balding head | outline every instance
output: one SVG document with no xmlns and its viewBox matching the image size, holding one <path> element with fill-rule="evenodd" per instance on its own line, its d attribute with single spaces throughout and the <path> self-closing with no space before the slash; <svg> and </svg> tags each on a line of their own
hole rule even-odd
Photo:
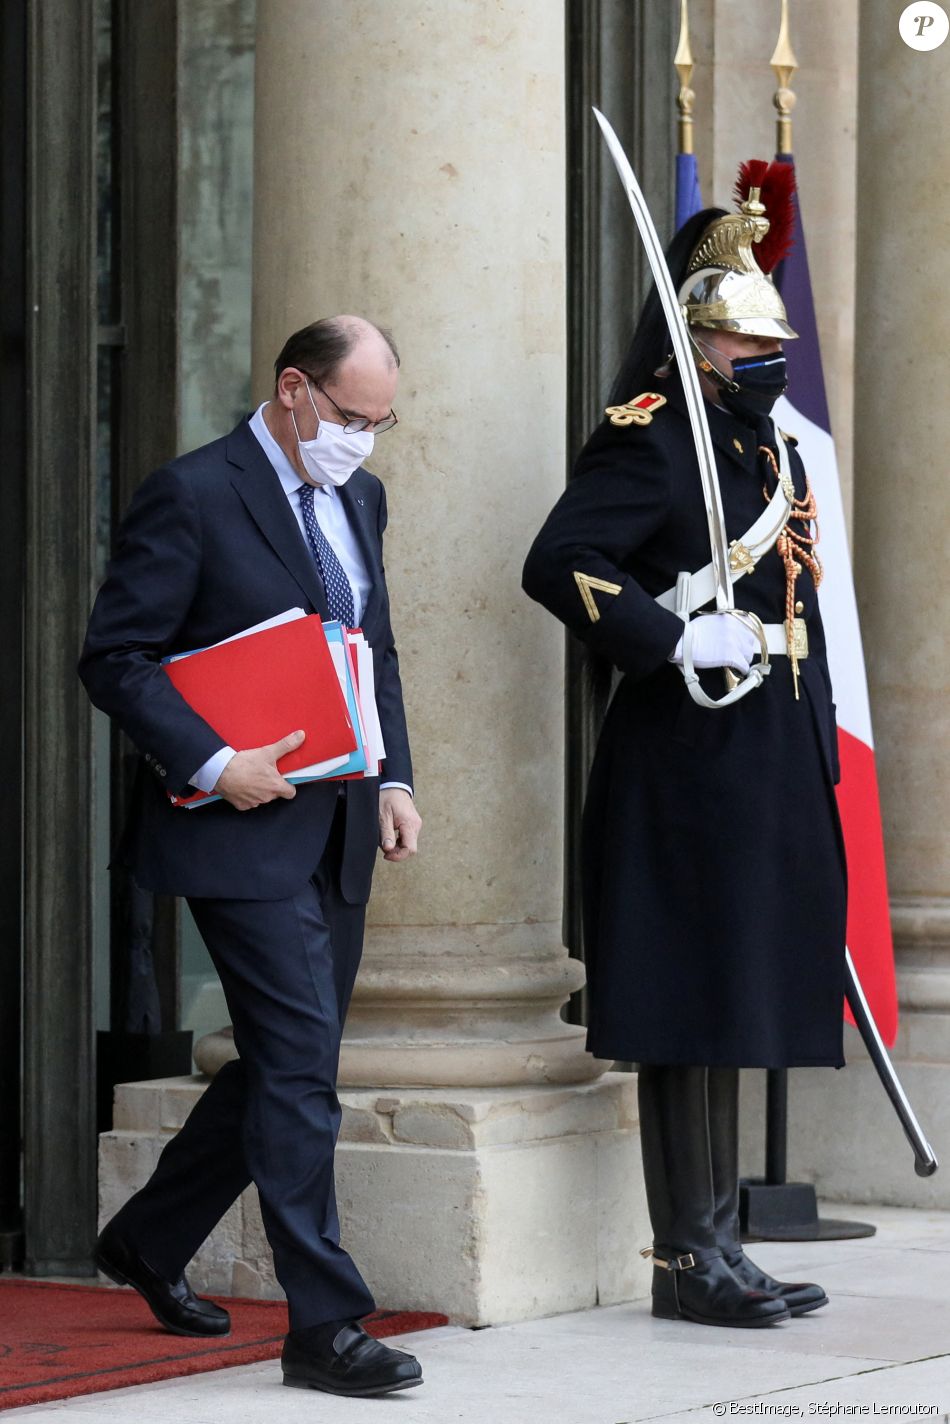
<svg viewBox="0 0 950 1424">
<path fill-rule="evenodd" d="M 399 358 L 391 334 L 375 325 L 367 319 L 354 315 L 342 315 L 330 319 L 343 332 L 348 343 L 348 348 L 351 352 L 358 346 L 364 344 L 384 362 L 389 369 L 398 368 Z"/>
<path fill-rule="evenodd" d="M 282 371 L 291 366 L 305 372 L 318 384 L 330 384 L 340 375 L 342 367 L 352 357 L 390 372 L 399 368 L 399 356 L 391 334 L 363 317 L 345 314 L 318 320 L 289 337 L 275 362 L 275 380 L 279 381 Z"/>
</svg>

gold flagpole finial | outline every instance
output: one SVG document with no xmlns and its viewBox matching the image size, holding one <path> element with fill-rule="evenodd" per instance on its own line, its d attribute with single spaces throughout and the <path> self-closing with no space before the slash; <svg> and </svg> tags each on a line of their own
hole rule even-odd
<svg viewBox="0 0 950 1424">
<path fill-rule="evenodd" d="M 680 0 L 680 31 L 678 45 L 674 59 L 674 65 L 680 81 L 680 87 L 677 99 L 677 106 L 679 111 L 678 128 L 679 152 L 690 155 L 693 151 L 693 121 L 692 112 L 695 95 L 693 90 L 689 87 L 694 65 L 689 38 L 688 11 L 688 0 Z"/>
<path fill-rule="evenodd" d="M 782 0 L 780 31 L 770 64 L 775 74 L 779 86 L 774 95 L 773 102 L 777 112 L 776 129 L 776 152 L 790 154 L 792 150 L 792 125 L 791 114 L 796 102 L 796 96 L 788 86 L 798 66 L 790 41 L 788 17 L 788 0 Z"/>
</svg>

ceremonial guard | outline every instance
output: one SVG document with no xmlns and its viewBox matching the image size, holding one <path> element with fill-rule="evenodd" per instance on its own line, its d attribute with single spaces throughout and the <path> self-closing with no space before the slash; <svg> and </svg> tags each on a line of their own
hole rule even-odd
<svg viewBox="0 0 950 1424">
<path fill-rule="evenodd" d="M 738 1214 L 738 1068 L 841 1067 L 846 899 L 845 858 L 836 806 L 836 723 L 819 609 L 818 510 L 792 434 L 779 431 L 768 413 L 787 383 L 781 342 L 795 337 L 770 271 L 789 244 L 792 173 L 786 164 L 744 165 L 737 188 L 739 212 L 706 209 L 680 229 L 665 257 L 688 333 L 680 336 L 690 362 L 671 357 L 670 329 L 655 289 L 647 301 L 606 410 L 526 559 L 523 587 L 585 643 L 592 667 L 619 674 L 592 766 L 583 822 L 583 898 L 590 1009 L 588 1047 L 597 1057 L 638 1063 L 643 1162 L 653 1234 L 653 1314 L 715 1325 L 767 1326 L 826 1304 L 821 1286 L 775 1282 L 751 1262 L 740 1246 Z M 738 612 L 721 609 L 690 407 L 693 396 L 707 424 Z"/>
</svg>

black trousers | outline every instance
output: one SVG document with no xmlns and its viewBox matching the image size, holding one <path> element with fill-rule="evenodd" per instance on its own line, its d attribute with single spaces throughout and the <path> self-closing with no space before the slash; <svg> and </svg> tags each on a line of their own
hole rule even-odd
<svg viewBox="0 0 950 1424">
<path fill-rule="evenodd" d="M 353 1261 L 340 1245 L 334 1182 L 334 1151 L 342 1113 L 335 1089 L 342 1029 L 361 954 L 366 906 L 347 904 L 338 893 L 343 819 L 339 814 L 319 869 L 300 893 L 278 901 L 190 899 L 189 905 L 225 990 L 240 1058 L 221 1068 L 183 1126 L 165 1148 L 150 1180 L 117 1214 L 114 1225 L 156 1271 L 174 1281 L 225 1212 L 252 1180 L 258 1188 L 263 1222 L 294 1330 L 331 1320 L 360 1318 L 374 1309 L 375 1302 Z"/>
</svg>

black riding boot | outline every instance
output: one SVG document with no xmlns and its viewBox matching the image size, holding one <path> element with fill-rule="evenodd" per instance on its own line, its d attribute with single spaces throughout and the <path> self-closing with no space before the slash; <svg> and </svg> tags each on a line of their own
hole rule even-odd
<svg viewBox="0 0 950 1424">
<path fill-rule="evenodd" d="M 702 1067 L 642 1065 L 638 1075 L 641 1141 L 648 1205 L 654 1236 L 652 1314 L 664 1318 L 683 1318 L 704 1324 L 758 1327 L 789 1318 L 785 1303 L 742 1283 L 727 1264 L 716 1241 L 707 1100 L 707 1069 Z"/>
<path fill-rule="evenodd" d="M 715 1239 L 732 1271 L 745 1285 L 784 1301 L 793 1317 L 827 1305 L 828 1297 L 819 1285 L 808 1283 L 787 1283 L 778 1281 L 756 1266 L 743 1251 L 740 1239 L 739 1217 L 738 1116 L 739 1072 L 734 1068 L 709 1068 L 707 1088 L 711 1155 L 714 1196 L 714 1221 Z"/>
</svg>

